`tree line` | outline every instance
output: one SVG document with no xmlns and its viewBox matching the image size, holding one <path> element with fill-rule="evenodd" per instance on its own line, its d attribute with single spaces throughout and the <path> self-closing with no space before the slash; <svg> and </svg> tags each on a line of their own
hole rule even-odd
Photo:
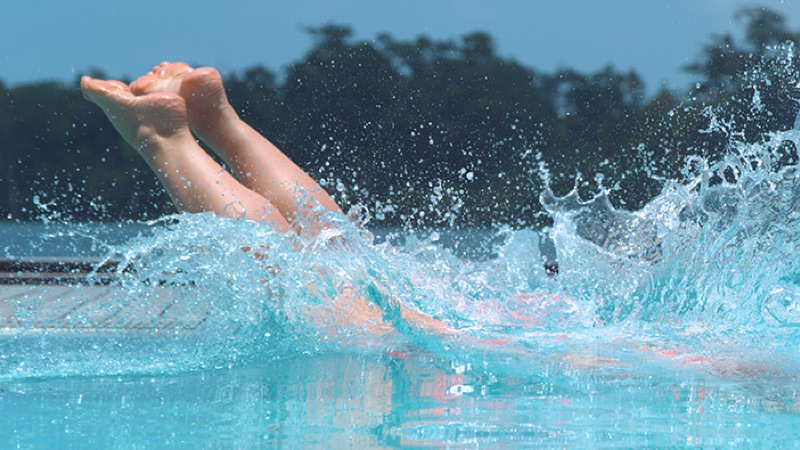
<svg viewBox="0 0 800 450">
<path fill-rule="evenodd" d="M 698 81 L 686 91 L 661 90 L 649 97 L 644 83 L 636 71 L 621 72 L 611 66 L 590 74 L 566 68 L 547 74 L 498 55 L 491 37 L 484 33 L 469 34 L 456 41 L 436 41 L 423 36 L 407 42 L 385 34 L 368 41 L 354 40 L 350 27 L 333 25 L 307 29 L 315 40 L 309 52 L 281 73 L 257 66 L 225 77 L 229 98 L 242 117 L 278 145 L 345 205 L 364 205 L 376 223 L 389 225 L 452 226 L 483 226 L 499 222 L 525 227 L 545 222 L 538 196 L 544 187 L 543 169 L 549 173 L 547 180 L 557 194 L 564 194 L 576 186 L 585 196 L 603 186 L 611 189 L 611 201 L 629 209 L 637 209 L 660 190 L 659 177 L 678 178 L 687 156 L 694 155 L 715 159 L 726 151 L 733 131 L 737 140 L 757 141 L 767 132 L 792 127 L 797 109 L 798 57 L 785 48 L 786 43 L 800 44 L 800 31 L 789 30 L 784 18 L 774 11 L 757 7 L 737 13 L 745 31 L 741 40 L 729 35 L 713 36 L 687 68 Z M 0 81 L 0 217 L 4 220 L 58 219 L 63 220 L 143 220 L 174 211 L 167 197 L 138 154 L 118 137 L 99 109 L 82 99 L 76 79 L 73 83 L 47 82 L 9 86 Z M 711 114 L 722 126 L 708 130 Z"/>
</svg>

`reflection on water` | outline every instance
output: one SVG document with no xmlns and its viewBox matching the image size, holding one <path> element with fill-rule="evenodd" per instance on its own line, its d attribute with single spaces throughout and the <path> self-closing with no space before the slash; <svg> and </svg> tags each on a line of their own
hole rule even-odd
<svg viewBox="0 0 800 450">
<path fill-rule="evenodd" d="M 771 381 L 722 378 L 687 372 L 678 380 L 651 374 L 642 377 L 623 373 L 589 371 L 575 378 L 504 377 L 458 364 L 433 361 L 425 356 L 397 353 L 391 356 L 335 354 L 276 362 L 261 367 L 207 372 L 170 377 L 72 378 L 0 383 L 0 445 L 5 448 L 57 447 L 138 448 L 178 447 L 207 448 L 255 448 L 260 446 L 362 448 L 380 448 L 456 444 L 468 447 L 515 444 L 552 447 L 607 444 L 639 446 L 701 445 L 706 446 L 794 443 L 800 400 L 796 379 L 774 377 Z"/>
</svg>

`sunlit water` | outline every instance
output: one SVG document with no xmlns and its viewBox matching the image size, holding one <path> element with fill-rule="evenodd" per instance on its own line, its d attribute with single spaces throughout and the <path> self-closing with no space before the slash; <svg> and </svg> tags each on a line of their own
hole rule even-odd
<svg viewBox="0 0 800 450">
<path fill-rule="evenodd" d="M 116 313 L 145 307 L 167 293 L 174 307 L 205 318 L 194 326 L 158 328 L 145 313 L 134 318 L 138 325 L 99 332 L 8 328 L 0 338 L 0 440 L 4 447 L 239 447 L 311 445 L 360 448 L 405 445 L 671 446 L 788 445 L 799 439 L 800 251 L 800 166 L 777 164 L 800 147 L 800 127 L 775 132 L 760 144 L 735 144 L 721 161 L 694 160 L 688 164 L 685 179 L 664 182 L 663 192 L 636 213 L 613 209 L 602 192 L 590 200 L 542 192 L 542 201 L 555 220 L 549 231 L 561 268 L 557 277 L 546 276 L 538 231 L 499 229 L 454 233 L 375 232 L 339 216 L 325 217 L 328 226 L 319 236 L 285 237 L 255 223 L 198 215 L 178 215 L 151 223 L 104 227 L 83 224 L 3 225 L 0 251 L 7 257 L 48 255 L 93 256 L 120 262 L 113 294 L 94 307 Z M 366 322 L 355 319 L 356 308 L 337 308 L 335 300 L 343 290 L 365 300 L 375 314 Z M 34 310 L 46 291 L 17 298 L 17 312 Z M 78 309 L 65 319 L 78 328 L 99 311 Z M 439 325 L 410 319 L 405 310 L 435 319 Z M 377 321 L 390 332 L 375 333 Z"/>
<path fill-rule="evenodd" d="M 275 319 L 269 291 L 259 282 L 246 289 L 247 270 L 211 261 L 212 232 L 202 243 L 191 230 L 212 227 L 225 235 L 225 224 L 239 231 L 248 224 L 194 216 L 168 228 L 148 228 L 136 244 L 121 245 L 141 267 L 160 267 L 159 276 L 179 265 L 202 282 L 177 295 L 183 303 L 214 303 L 214 313 L 202 329 L 186 331 L 187 336 L 100 334 L 3 335 L 0 432 L 5 446 L 30 446 L 148 448 L 155 446 L 248 447 L 272 444 L 369 447 L 458 443 L 468 446 L 511 443 L 567 446 L 605 444 L 714 445 L 793 441 L 798 403 L 795 348 L 798 340 L 781 328 L 763 327 L 756 338 L 729 332 L 685 334 L 684 327 L 629 316 L 613 324 L 600 324 L 595 307 L 583 317 L 579 300 L 549 306 L 512 304 L 511 299 L 520 292 L 565 293 L 558 280 L 548 280 L 531 254 L 536 255 L 535 234 L 512 231 L 497 255 L 478 263 L 464 263 L 431 241 L 412 241 L 402 252 L 408 263 L 439 269 L 407 277 L 411 280 L 429 280 L 415 300 L 443 303 L 449 298 L 461 299 L 459 307 L 437 314 L 463 323 L 464 335 L 481 338 L 463 343 L 410 328 L 402 337 L 368 343 L 351 341 L 357 330 L 341 330 L 334 336 L 319 333 L 301 320 Z M 119 288 L 128 294 L 110 300 L 127 306 L 147 295 L 138 274 Z M 515 307 L 543 321 L 509 325 Z M 229 257 L 246 266 L 250 263 L 232 237 Z M 65 231 L 84 227 L 47 227 L 63 246 Z M 286 311 L 298 310 L 300 298 L 293 298 Z M 187 246 L 170 256 L 169 243 Z M 530 272 L 509 273 L 509 268 L 523 267 Z M 200 254 L 210 259 L 189 263 Z M 256 305 L 268 311 L 253 314 Z M 560 276 L 571 275 L 567 264 Z"/>
</svg>

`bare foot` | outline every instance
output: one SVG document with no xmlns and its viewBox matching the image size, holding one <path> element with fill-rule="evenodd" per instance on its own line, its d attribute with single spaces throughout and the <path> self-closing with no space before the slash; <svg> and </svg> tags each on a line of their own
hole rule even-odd
<svg viewBox="0 0 800 450">
<path fill-rule="evenodd" d="M 102 80 L 84 76 L 81 80 L 81 87 L 84 97 L 101 108 L 123 138 L 136 149 L 142 151 L 149 147 L 154 141 L 191 136 L 189 129 L 185 102 L 183 98 L 177 94 L 166 92 L 155 93 L 136 97 L 127 84 L 114 80 Z"/>
<path fill-rule="evenodd" d="M 288 223 L 268 200 L 240 184 L 201 148 L 197 144 L 189 128 L 186 102 L 182 96 L 174 92 L 160 91 L 136 96 L 129 86 L 119 81 L 94 79 L 85 75 L 81 80 L 81 88 L 86 99 L 98 105 L 105 113 L 116 129 L 127 142 L 136 148 L 153 170 L 179 210 L 191 213 L 209 211 L 224 217 L 243 218 L 268 223 L 281 232 L 288 231 Z"/>
<path fill-rule="evenodd" d="M 212 68 L 193 69 L 184 63 L 164 63 L 130 84 L 133 95 L 147 96 L 159 93 L 168 93 L 182 97 L 186 105 L 189 128 L 230 166 L 232 171 L 244 186 L 267 199 L 290 221 L 302 216 L 307 223 L 317 223 L 317 217 L 310 214 L 317 204 L 330 211 L 341 212 L 340 208 L 320 186 L 271 142 L 239 118 L 236 112 L 228 101 L 219 72 Z M 298 193 L 311 193 L 309 197 Z"/>
<path fill-rule="evenodd" d="M 190 128 L 202 139 L 213 138 L 212 134 L 219 129 L 220 121 L 229 118 L 233 119 L 237 117 L 225 94 L 221 76 L 217 70 L 212 68 L 193 68 L 184 63 L 174 63 L 162 62 L 150 72 L 131 83 L 131 91 L 136 95 L 148 95 L 156 93 L 171 93 L 180 95 L 186 103 Z"/>
</svg>

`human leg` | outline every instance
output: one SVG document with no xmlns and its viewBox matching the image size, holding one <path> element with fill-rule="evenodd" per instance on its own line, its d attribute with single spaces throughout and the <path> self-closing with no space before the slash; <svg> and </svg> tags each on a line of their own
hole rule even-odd
<svg viewBox="0 0 800 450">
<path fill-rule="evenodd" d="M 164 63 L 154 68 L 152 72 L 140 78 L 130 85 L 133 92 L 140 95 L 158 92 L 170 92 L 179 94 L 185 99 L 188 109 L 188 119 L 192 131 L 226 161 L 240 181 L 247 187 L 269 199 L 290 222 L 298 218 L 302 221 L 314 221 L 309 213 L 319 205 L 327 210 L 341 212 L 340 208 L 324 189 L 285 155 L 280 149 L 239 118 L 227 99 L 220 75 L 214 68 L 193 69 L 184 63 Z"/>
<path fill-rule="evenodd" d="M 269 223 L 277 230 L 284 232 L 288 231 L 288 223 L 276 208 L 262 196 L 242 186 L 197 145 L 189 129 L 185 100 L 174 93 L 164 92 L 135 96 L 127 85 L 118 81 L 101 80 L 83 76 L 81 80 L 81 87 L 85 97 L 100 107 L 123 138 L 138 151 L 153 170 L 178 208 L 183 211 L 192 212 L 212 211 L 220 216 L 242 218 Z"/>
</svg>

